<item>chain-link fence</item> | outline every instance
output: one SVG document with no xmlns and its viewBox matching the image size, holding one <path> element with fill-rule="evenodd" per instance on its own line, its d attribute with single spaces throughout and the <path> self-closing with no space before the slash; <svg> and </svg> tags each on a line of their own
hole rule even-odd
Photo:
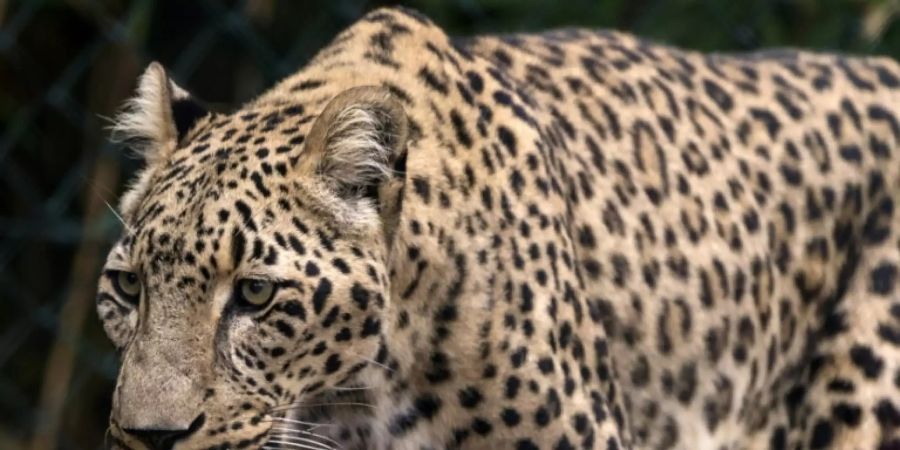
<svg viewBox="0 0 900 450">
<path fill-rule="evenodd" d="M 131 94 L 136 77 L 151 59 L 168 66 L 174 78 L 201 98 L 236 106 L 303 64 L 340 29 L 379 4 L 362 0 L 294 1 L 138 0 L 0 1 L 0 449 L 101 448 L 117 361 L 92 311 L 96 277 L 108 247 L 119 231 L 112 209 L 126 181 L 139 163 L 105 140 L 104 126 L 119 104 Z M 740 50 L 784 45 L 900 56 L 900 1 L 824 0 L 559 0 L 422 0 L 410 3 L 456 34 L 536 30 L 559 26 L 622 28 L 669 43 L 706 50 Z"/>
</svg>

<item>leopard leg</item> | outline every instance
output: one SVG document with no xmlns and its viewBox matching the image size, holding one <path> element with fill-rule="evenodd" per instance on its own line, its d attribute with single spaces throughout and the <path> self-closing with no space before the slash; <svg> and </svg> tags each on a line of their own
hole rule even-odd
<svg viewBox="0 0 900 450">
<path fill-rule="evenodd" d="M 786 427 L 778 426 L 771 430 L 770 448 L 839 449 L 900 449 L 900 279 L 900 212 L 895 212 L 900 196 L 885 196 L 879 201 L 873 202 L 871 212 L 863 219 L 853 251 L 840 275 L 839 284 L 832 298 L 820 305 L 816 313 L 818 324 L 809 335 L 806 365 L 782 398 L 788 419 Z"/>
</svg>

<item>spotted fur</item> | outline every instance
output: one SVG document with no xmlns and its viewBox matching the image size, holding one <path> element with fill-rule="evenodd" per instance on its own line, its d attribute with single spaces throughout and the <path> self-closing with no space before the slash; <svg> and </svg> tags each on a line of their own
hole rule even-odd
<svg viewBox="0 0 900 450">
<path fill-rule="evenodd" d="M 900 68 L 894 60 L 787 51 L 741 54 L 703 54 L 661 46 L 622 33 L 568 30 L 539 34 L 452 39 L 426 18 L 409 10 L 383 9 L 371 13 L 340 35 L 306 67 L 230 115 L 180 107 L 181 115 L 152 105 L 177 105 L 161 68 L 151 66 L 132 110 L 119 128 L 150 139 L 147 166 L 122 206 L 127 231 L 110 254 L 98 297 L 98 312 L 123 358 L 111 416 L 111 440 L 121 448 L 231 449 L 260 447 L 378 449 L 900 449 L 900 215 Z M 271 301 L 256 309 L 235 300 L 242 279 L 270 280 L 278 289 Z M 116 288 L 121 272 L 137 274 L 143 288 L 131 302 Z"/>
</svg>

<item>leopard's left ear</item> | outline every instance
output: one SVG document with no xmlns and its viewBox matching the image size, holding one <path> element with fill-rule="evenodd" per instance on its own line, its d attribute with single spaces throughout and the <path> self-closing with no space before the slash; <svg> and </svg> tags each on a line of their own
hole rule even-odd
<svg viewBox="0 0 900 450">
<path fill-rule="evenodd" d="M 298 163 L 300 172 L 323 180 L 333 192 L 344 198 L 356 198 L 377 193 L 379 187 L 403 169 L 408 126 L 406 113 L 401 105 L 387 89 L 373 86 L 362 86 L 344 91 L 331 100 L 315 121 L 307 138 L 305 148 Z"/>
<path fill-rule="evenodd" d="M 136 95 L 126 103 L 122 111 L 116 118 L 111 130 L 113 139 L 120 141 L 136 142 L 136 147 L 148 163 L 163 159 L 169 152 L 200 118 L 208 114 L 207 110 L 186 91 L 172 81 L 161 64 L 153 62 L 147 68 L 139 79 Z"/>
</svg>

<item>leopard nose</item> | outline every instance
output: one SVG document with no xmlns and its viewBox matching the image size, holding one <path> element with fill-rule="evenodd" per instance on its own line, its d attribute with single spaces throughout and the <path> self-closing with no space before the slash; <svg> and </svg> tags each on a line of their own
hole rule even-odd
<svg viewBox="0 0 900 450">
<path fill-rule="evenodd" d="M 124 429 L 126 433 L 136 438 L 147 446 L 148 450 L 171 450 L 177 441 L 184 439 L 193 434 L 202 427 L 206 417 L 201 413 L 190 425 L 187 429 L 177 430 L 145 429 Z"/>
</svg>

